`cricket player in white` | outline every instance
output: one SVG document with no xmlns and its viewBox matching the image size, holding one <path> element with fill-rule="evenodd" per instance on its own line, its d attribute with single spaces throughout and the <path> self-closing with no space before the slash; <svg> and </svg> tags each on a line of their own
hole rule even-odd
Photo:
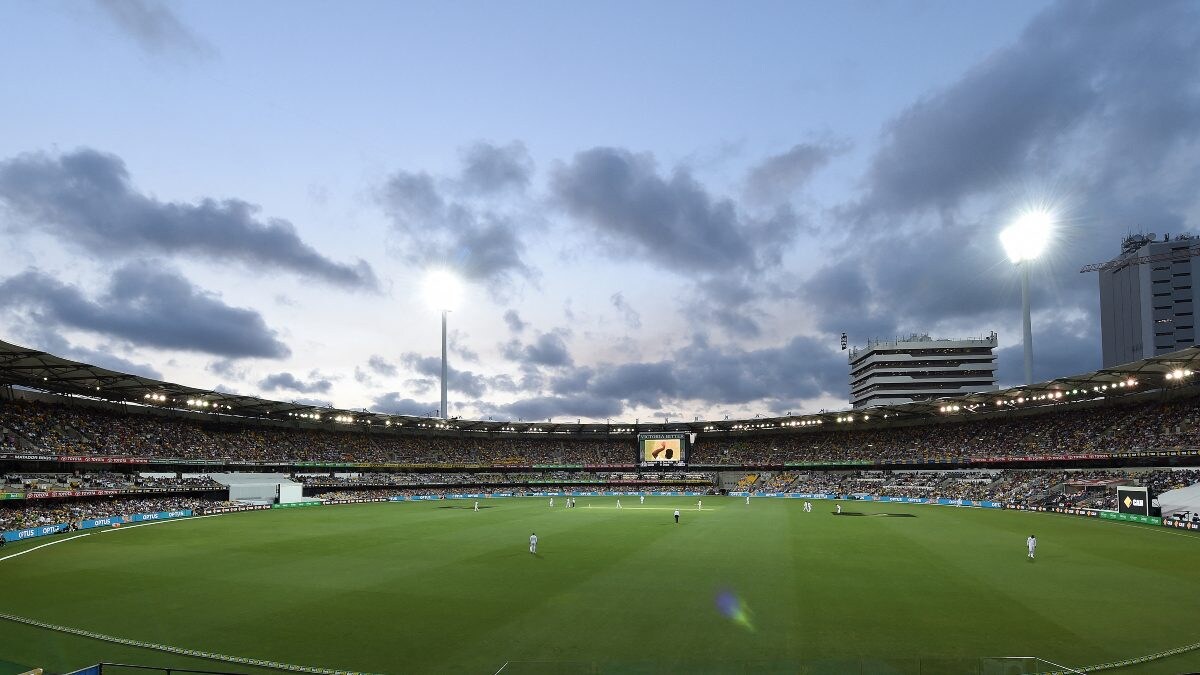
<svg viewBox="0 0 1200 675">
<path fill-rule="evenodd" d="M 619 499 L 617 499 L 616 506 L 617 509 L 622 509 L 621 504 Z"/>
<path fill-rule="evenodd" d="M 839 504 L 837 505 L 836 506 L 836 513 L 840 515 L 842 512 L 842 508 L 840 504 Z"/>
<path fill-rule="evenodd" d="M 700 500 L 698 500 L 697 505 L 697 509 L 700 510 L 702 509 L 702 501 Z"/>
<path fill-rule="evenodd" d="M 537 546 L 538 539 L 535 533 L 531 533 L 529 540 L 529 550 L 531 554 L 536 554 Z"/>
<path fill-rule="evenodd" d="M 479 503 L 480 502 L 476 501 L 474 503 L 474 511 L 478 512 L 477 511 L 479 510 Z"/>
<path fill-rule="evenodd" d="M 554 505 L 554 500 L 552 496 L 549 501 L 549 506 L 552 508 Z"/>
<path fill-rule="evenodd" d="M 745 499 L 746 506 L 750 504 L 750 497 L 748 494 Z"/>
<path fill-rule="evenodd" d="M 639 498 L 639 504 L 644 504 L 645 495 L 640 495 Z"/>
<path fill-rule="evenodd" d="M 1027 539 L 1028 558 L 1032 560 L 1035 559 L 1035 550 L 1037 545 L 1037 541 L 1035 535 L 1030 535 Z"/>
</svg>

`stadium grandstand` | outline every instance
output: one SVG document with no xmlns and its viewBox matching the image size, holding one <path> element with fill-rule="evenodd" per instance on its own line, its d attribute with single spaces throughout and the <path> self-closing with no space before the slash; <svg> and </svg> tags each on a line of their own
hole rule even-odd
<svg viewBox="0 0 1200 675">
<path fill-rule="evenodd" d="M 190 499 L 222 501 L 223 486 L 209 476 L 224 471 L 287 471 L 310 496 L 356 490 L 402 494 L 559 490 L 573 486 L 615 489 L 684 487 L 701 492 L 816 492 L 819 486 L 832 493 L 971 499 L 1028 503 L 1060 502 L 1094 472 L 1107 478 L 1088 487 L 1088 503 L 1109 504 L 1119 482 L 1152 483 L 1195 474 L 1174 470 L 1200 465 L 1200 390 L 1193 381 L 1200 347 L 1118 367 L 1023 387 L 926 402 L 859 410 L 750 420 L 615 424 L 448 420 L 315 407 L 197 389 L 109 370 L 0 342 L 0 443 L 6 514 L 34 508 L 35 500 L 96 499 L 105 505 L 164 492 Z M 640 467 L 635 460 L 638 433 L 695 433 L 687 467 Z"/>
</svg>

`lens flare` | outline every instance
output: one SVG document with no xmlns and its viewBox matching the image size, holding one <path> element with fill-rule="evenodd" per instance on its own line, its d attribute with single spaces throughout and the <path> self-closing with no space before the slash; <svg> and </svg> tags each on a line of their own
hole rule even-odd
<svg viewBox="0 0 1200 675">
<path fill-rule="evenodd" d="M 753 623 L 753 614 L 741 598 L 731 591 L 720 591 L 716 597 L 716 605 L 721 614 L 736 624 L 751 632 L 755 630 Z"/>
</svg>

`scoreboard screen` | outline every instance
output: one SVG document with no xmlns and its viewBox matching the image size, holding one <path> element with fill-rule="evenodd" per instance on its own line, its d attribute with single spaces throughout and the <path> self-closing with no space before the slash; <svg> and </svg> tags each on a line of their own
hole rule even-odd
<svg viewBox="0 0 1200 675">
<path fill-rule="evenodd" d="M 1148 487 L 1117 486 L 1118 512 L 1134 514 L 1146 516 L 1150 515 L 1150 505 L 1151 499 Z"/>
<path fill-rule="evenodd" d="M 690 448 L 691 433 L 644 433 L 638 435 L 638 442 L 639 450 L 638 463 L 642 466 L 686 466 L 688 452 Z"/>
</svg>

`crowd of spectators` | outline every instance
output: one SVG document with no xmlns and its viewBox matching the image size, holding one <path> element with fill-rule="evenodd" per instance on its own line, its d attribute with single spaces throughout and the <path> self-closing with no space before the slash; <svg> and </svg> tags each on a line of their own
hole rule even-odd
<svg viewBox="0 0 1200 675">
<path fill-rule="evenodd" d="M 700 437 L 689 458 L 692 463 L 735 465 L 756 464 L 778 464 L 802 461 L 899 461 L 950 460 L 974 457 L 1002 457 L 1071 454 L 1101 454 L 1126 451 L 1195 448 L 1200 445 L 1200 428 L 1196 424 L 1199 401 L 1192 399 L 1171 404 L 1151 403 L 1071 410 L 1058 409 L 1028 416 L 943 420 L 938 423 L 903 427 L 870 427 L 883 421 L 879 416 L 864 422 L 869 413 L 858 413 L 856 422 L 841 425 L 822 425 L 819 429 L 730 439 Z"/>
<path fill-rule="evenodd" d="M 716 474 L 711 472 L 663 473 L 642 473 L 549 471 L 545 472 L 412 472 L 391 473 L 379 472 L 357 473 L 297 473 L 293 478 L 309 487 L 367 486 L 377 485 L 398 486 L 450 485 L 570 485 L 609 484 L 613 485 L 634 484 L 638 485 L 715 484 Z"/>
<path fill-rule="evenodd" d="M 786 492 L 849 495 L 870 495 L 998 502 L 1012 505 L 1115 510 L 1116 506 L 1116 487 L 1120 485 L 1149 486 L 1152 494 L 1200 482 L 1200 470 L 1154 469 L 1148 470 L 1033 470 L 945 471 L 874 471 L 806 472 L 796 474 L 786 488 Z"/>
<path fill-rule="evenodd" d="M 218 418 L 205 420 L 73 404 L 18 400 L 0 402 L 0 436 L 10 450 L 51 455 L 98 455 L 221 461 L 350 462 L 516 467 L 538 465 L 575 466 L 632 465 L 637 454 L 634 437 L 576 438 L 553 434 L 462 436 L 420 435 L 375 427 L 338 430 L 265 425 Z M 1200 397 L 1171 403 L 1147 402 L 1077 409 L 1063 407 L 1023 416 L 982 415 L 973 418 L 957 417 L 914 426 L 882 426 L 882 417 L 859 413 L 855 422 L 741 436 L 699 436 L 689 460 L 692 464 L 747 465 L 810 461 L 925 461 L 1041 455 L 1088 454 L 1200 447 Z"/>
<path fill-rule="evenodd" d="M 77 525 L 80 521 L 117 516 L 124 516 L 182 510 L 196 510 L 218 504 L 222 500 L 193 496 L 166 496 L 162 497 L 148 497 L 49 501 L 37 500 L 0 502 L 0 531 L 19 530 L 44 525 L 67 523 Z"/>
<path fill-rule="evenodd" d="M 193 491 L 219 489 L 223 486 L 206 476 L 181 477 L 177 474 L 127 474 L 99 471 L 79 471 L 72 473 L 12 473 L 0 474 L 0 492 L 25 491 L 121 490 L 128 491 Z"/>
</svg>

